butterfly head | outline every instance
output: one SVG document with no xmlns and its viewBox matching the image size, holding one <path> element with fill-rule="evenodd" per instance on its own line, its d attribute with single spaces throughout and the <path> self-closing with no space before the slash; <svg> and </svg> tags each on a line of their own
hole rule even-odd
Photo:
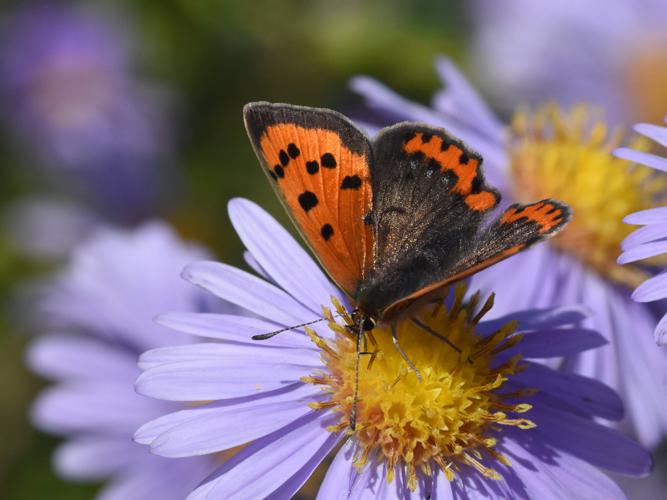
<svg viewBox="0 0 667 500">
<path fill-rule="evenodd" d="M 362 311 L 358 309 L 354 309 L 351 314 L 352 320 L 352 326 L 359 329 L 358 333 L 366 332 L 371 331 L 377 326 L 377 322 L 375 318 Z"/>
</svg>

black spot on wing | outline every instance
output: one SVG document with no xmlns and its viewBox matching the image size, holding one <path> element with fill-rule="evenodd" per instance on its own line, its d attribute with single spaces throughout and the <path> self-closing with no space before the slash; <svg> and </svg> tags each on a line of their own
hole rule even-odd
<svg viewBox="0 0 667 500">
<path fill-rule="evenodd" d="M 287 153 L 283 150 L 281 149 L 279 153 L 279 157 L 281 165 L 284 167 L 289 163 L 289 157 Z"/>
<path fill-rule="evenodd" d="M 274 166 L 274 170 L 275 174 L 278 178 L 284 178 L 284 170 L 282 166 L 278 164 Z"/>
<path fill-rule="evenodd" d="M 268 170 L 268 171 L 270 175 L 274 181 L 277 181 L 278 178 L 276 173 L 272 170 Z"/>
<path fill-rule="evenodd" d="M 319 165 L 317 161 L 309 161 L 307 162 L 306 163 L 306 169 L 308 173 L 312 175 L 316 174 L 319 170 Z"/>
<path fill-rule="evenodd" d="M 318 199 L 315 193 L 309 191 L 305 191 L 298 196 L 298 201 L 303 210 L 307 212 L 313 208 L 318 205 Z"/>
<path fill-rule="evenodd" d="M 321 156 L 321 163 L 322 167 L 329 168 L 334 168 L 338 165 L 337 164 L 335 157 L 330 153 L 326 153 Z"/>
<path fill-rule="evenodd" d="M 333 227 L 329 224 L 327 223 L 322 226 L 321 230 L 321 234 L 325 241 L 328 241 L 334 233 Z"/>
<path fill-rule="evenodd" d="M 300 150 L 299 149 L 294 143 L 290 143 L 288 146 L 287 152 L 289 156 L 293 159 L 297 158 L 300 154 Z"/>
<path fill-rule="evenodd" d="M 362 184 L 361 178 L 357 175 L 353 175 L 351 176 L 346 176 L 343 180 L 341 185 L 341 189 L 351 189 L 356 190 L 360 188 Z"/>
</svg>

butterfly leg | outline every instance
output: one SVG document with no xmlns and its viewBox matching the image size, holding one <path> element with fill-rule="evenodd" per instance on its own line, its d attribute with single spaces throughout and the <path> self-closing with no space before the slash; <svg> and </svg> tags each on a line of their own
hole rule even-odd
<svg viewBox="0 0 667 500">
<path fill-rule="evenodd" d="M 444 342 L 458 353 L 462 355 L 462 350 L 457 346 L 453 343 L 446 337 L 437 332 L 417 318 L 411 317 L 411 321 L 424 331 Z M 468 363 L 472 364 L 472 359 L 469 357 L 467 358 Z"/>
<path fill-rule="evenodd" d="M 353 401 L 350 416 L 350 428 L 353 432 L 356 427 L 357 412 L 358 404 L 359 378 L 361 349 L 362 337 L 364 337 L 364 331 L 360 320 L 357 326 L 356 324 L 356 353 L 355 376 L 355 381 Z"/>
<path fill-rule="evenodd" d="M 410 368 L 414 371 L 417 377 L 420 382 L 422 381 L 421 373 L 408 357 L 401 347 L 398 340 L 396 323 L 391 325 L 392 338 L 393 342 L 396 349 L 406 362 Z"/>
</svg>

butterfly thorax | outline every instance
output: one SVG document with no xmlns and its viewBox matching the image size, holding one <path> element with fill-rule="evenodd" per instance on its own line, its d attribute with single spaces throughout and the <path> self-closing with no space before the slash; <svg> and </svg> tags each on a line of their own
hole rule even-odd
<svg viewBox="0 0 667 500">
<path fill-rule="evenodd" d="M 425 259 L 407 259 L 404 263 L 385 268 L 360 283 L 355 298 L 356 305 L 365 315 L 378 321 L 390 321 L 410 307 L 415 301 L 405 298 L 422 289 L 431 281 L 433 276 L 438 271 L 436 262 L 429 262 Z M 428 300 L 428 296 L 422 296 L 421 300 Z M 403 302 L 400 307 L 395 307 L 399 302 Z"/>
</svg>

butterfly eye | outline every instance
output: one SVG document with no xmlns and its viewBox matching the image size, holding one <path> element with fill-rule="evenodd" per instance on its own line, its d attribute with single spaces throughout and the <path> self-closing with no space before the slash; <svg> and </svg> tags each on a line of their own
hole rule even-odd
<svg viewBox="0 0 667 500">
<path fill-rule="evenodd" d="M 375 320 L 369 317 L 365 317 L 362 323 L 362 327 L 363 331 L 370 331 L 374 329 L 376 325 L 376 324 Z"/>
</svg>

